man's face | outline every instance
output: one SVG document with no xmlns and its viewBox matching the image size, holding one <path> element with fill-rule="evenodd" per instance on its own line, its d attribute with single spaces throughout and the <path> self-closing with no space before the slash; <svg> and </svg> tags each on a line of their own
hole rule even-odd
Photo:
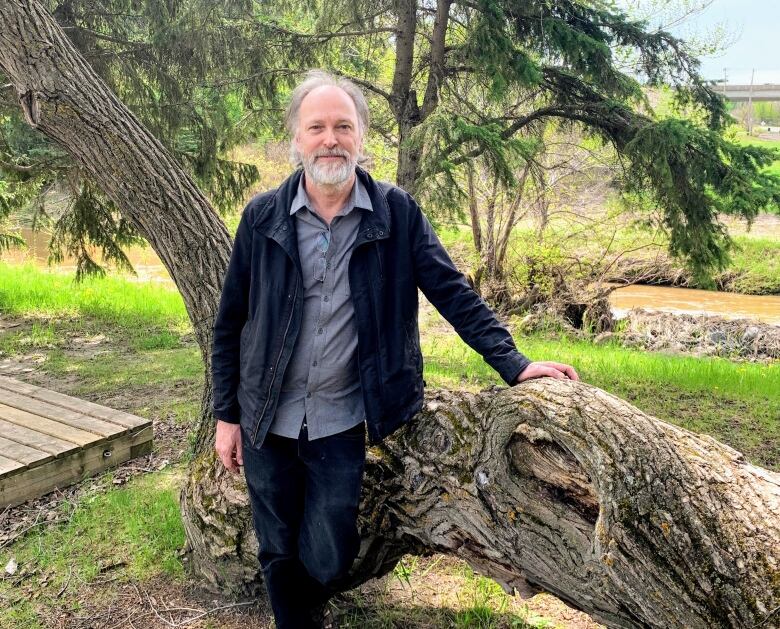
<svg viewBox="0 0 780 629">
<path fill-rule="evenodd" d="M 353 101 L 342 89 L 332 86 L 323 86 L 312 90 L 301 102 L 298 117 L 298 127 L 294 140 L 295 146 L 300 154 L 307 177 L 317 184 L 326 185 L 335 185 L 346 182 L 353 175 L 357 160 L 362 148 L 362 137 L 359 126 L 357 112 Z"/>
</svg>

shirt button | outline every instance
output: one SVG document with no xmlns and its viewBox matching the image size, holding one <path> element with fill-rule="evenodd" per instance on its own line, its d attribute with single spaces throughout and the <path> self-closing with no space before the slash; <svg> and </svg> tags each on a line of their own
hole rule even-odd
<svg viewBox="0 0 780 629">
<path fill-rule="evenodd" d="M 315 368 L 318 364 L 318 362 L 316 361 L 315 362 L 314 360 L 313 365 Z"/>
<path fill-rule="evenodd" d="M 311 392 L 308 392 L 307 394 L 307 398 L 311 398 L 312 396 Z"/>
<path fill-rule="evenodd" d="M 327 296 L 323 296 L 325 297 L 323 298 L 325 302 L 328 302 L 329 300 L 329 296 L 325 295 Z"/>
<path fill-rule="evenodd" d="M 323 328 L 319 328 L 317 332 L 318 334 L 322 334 L 323 332 Z"/>
</svg>

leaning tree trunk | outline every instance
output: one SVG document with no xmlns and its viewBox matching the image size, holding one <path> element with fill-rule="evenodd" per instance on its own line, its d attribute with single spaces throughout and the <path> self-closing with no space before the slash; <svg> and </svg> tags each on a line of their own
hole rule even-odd
<svg viewBox="0 0 780 629">
<path fill-rule="evenodd" d="M 740 454 L 708 438 L 697 436 L 647 416 L 618 399 L 586 384 L 544 380 L 478 394 L 440 392 L 431 396 L 416 423 L 370 452 L 362 509 L 363 548 L 354 568 L 353 584 L 387 572 L 404 552 L 444 552 L 463 558 L 481 572 L 522 593 L 546 589 L 612 627 L 767 627 L 774 623 L 780 602 L 780 493 L 778 476 L 747 464 Z M 13 83 L 29 123 L 62 145 L 76 159 L 150 242 L 181 290 L 208 370 L 210 333 L 229 250 L 229 234 L 191 179 L 94 74 L 43 8 L 31 0 L 0 1 L 0 67 Z M 257 590 L 256 542 L 252 536 L 245 486 L 218 466 L 211 448 L 210 387 L 207 376 L 197 454 L 181 498 L 193 566 L 214 585 L 239 591 Z"/>
<path fill-rule="evenodd" d="M 149 242 L 169 272 L 183 298 L 208 375 L 213 321 L 217 310 L 223 277 L 229 260 L 231 241 L 225 226 L 195 183 L 163 146 L 117 98 L 86 62 L 48 12 L 36 0 L 0 0 L 0 68 L 8 77 L 17 92 L 22 110 L 28 123 L 64 148 Z M 210 418 L 211 384 L 207 374 L 204 391 L 198 445 L 200 451 L 212 448 L 213 424 Z"/>
<path fill-rule="evenodd" d="M 361 510 L 362 550 L 353 568 L 353 585 L 388 572 L 402 554 L 440 552 L 463 558 L 479 572 L 524 595 L 546 590 L 611 627 L 703 628 L 776 626 L 780 593 L 780 475 L 749 465 L 741 454 L 707 436 L 699 436 L 649 416 L 616 397 L 586 384 L 545 379 L 476 394 L 439 391 L 428 396 L 426 406 L 413 425 L 369 451 Z M 222 569 L 218 574 L 246 593 L 258 587 L 256 549 L 243 482 L 215 471 L 211 461 L 202 459 L 189 483 L 204 509 L 196 528 Z"/>
</svg>

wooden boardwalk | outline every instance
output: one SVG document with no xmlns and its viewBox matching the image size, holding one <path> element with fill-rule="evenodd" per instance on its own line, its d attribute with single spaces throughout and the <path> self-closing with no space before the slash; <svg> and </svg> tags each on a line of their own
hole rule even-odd
<svg viewBox="0 0 780 629">
<path fill-rule="evenodd" d="M 0 375 L 0 509 L 37 497 L 56 488 L 61 488 L 128 460 L 152 452 L 152 421 Z"/>
</svg>

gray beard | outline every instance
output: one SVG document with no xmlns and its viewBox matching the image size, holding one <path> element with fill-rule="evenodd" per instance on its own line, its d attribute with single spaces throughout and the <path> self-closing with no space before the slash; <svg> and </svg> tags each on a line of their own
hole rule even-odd
<svg viewBox="0 0 780 629">
<path fill-rule="evenodd" d="M 358 160 L 345 151 L 338 151 L 333 154 L 337 154 L 345 158 L 341 163 L 333 164 L 327 164 L 317 163 L 317 156 L 307 156 L 302 159 L 305 172 L 312 182 L 321 185 L 337 185 L 346 182 L 354 172 Z"/>
</svg>

